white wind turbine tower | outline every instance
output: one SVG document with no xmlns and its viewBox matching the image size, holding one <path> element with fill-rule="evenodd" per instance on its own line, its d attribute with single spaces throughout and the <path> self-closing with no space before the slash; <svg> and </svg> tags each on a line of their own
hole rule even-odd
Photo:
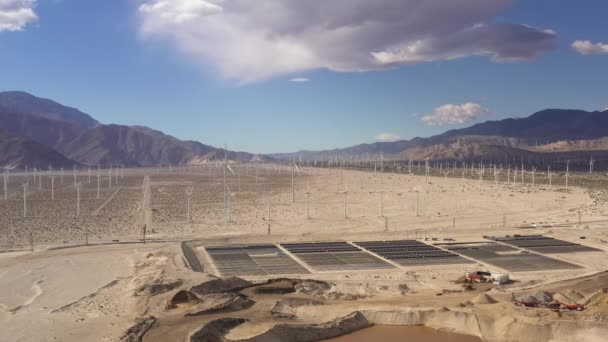
<svg viewBox="0 0 608 342">
<path fill-rule="evenodd" d="M 24 183 L 23 186 L 23 217 L 25 218 L 27 215 L 27 199 L 28 183 Z"/>
<path fill-rule="evenodd" d="M 463 169 L 462 167 L 462 173 L 461 182 L 462 190 L 464 193 L 465 189 L 465 181 L 466 165 Z"/>
<path fill-rule="evenodd" d="M 446 168 L 442 173 L 444 174 L 444 188 L 446 192 L 448 188 L 448 181 L 447 179 L 450 172 L 450 170 Z"/>
<path fill-rule="evenodd" d="M 227 187 L 228 193 L 227 213 L 227 222 L 229 223 L 233 223 L 233 212 L 232 214 L 233 208 L 233 199 L 235 195 L 236 194 L 232 192 L 229 187 Z"/>
<path fill-rule="evenodd" d="M 101 177 L 101 173 L 100 166 L 98 163 L 97 172 L 97 199 L 100 199 L 100 195 Z"/>
<path fill-rule="evenodd" d="M 266 221 L 269 222 L 271 221 L 271 196 L 270 191 L 268 191 L 267 196 L 267 216 Z"/>
<path fill-rule="evenodd" d="M 193 189 L 192 187 L 188 187 L 185 191 L 186 192 L 187 202 L 187 221 L 188 223 L 192 223 L 191 203 L 191 198 L 193 193 Z"/>
<path fill-rule="evenodd" d="M 381 171 L 380 180 L 380 184 L 383 184 L 383 180 L 384 166 L 384 160 L 383 153 L 382 151 L 380 156 L 381 158 Z"/>
<path fill-rule="evenodd" d="M 4 194 L 4 200 L 6 201 L 8 197 L 8 171 L 6 168 L 3 173 Z"/>
<path fill-rule="evenodd" d="M 484 172 L 485 174 L 485 169 L 481 168 L 477 170 L 476 171 L 477 175 L 478 173 L 479 179 L 479 186 L 483 185 L 482 184 L 483 178 Z"/>
<path fill-rule="evenodd" d="M 51 177 L 51 200 L 54 200 L 55 198 L 54 185 L 55 175 L 52 174 Z"/>
<path fill-rule="evenodd" d="M 419 208 L 420 190 L 418 188 L 414 188 L 414 190 L 416 193 L 416 204 L 415 209 L 416 217 L 419 217 Z"/>
<path fill-rule="evenodd" d="M 497 169 L 496 165 L 494 165 L 494 173 L 495 185 L 498 186 L 498 181 L 499 175 L 501 172 L 501 171 Z"/>
<path fill-rule="evenodd" d="M 79 182 L 77 182 L 75 186 L 77 195 L 77 200 L 76 213 L 76 217 L 80 217 L 80 195 L 81 183 Z"/>
<path fill-rule="evenodd" d="M 532 178 L 532 187 L 535 187 L 535 174 L 537 169 L 536 167 L 532 167 L 532 172 L 531 170 Z"/>
<path fill-rule="evenodd" d="M 569 181 L 569 175 L 570 177 L 569 168 L 569 159 L 567 162 L 567 168 L 565 176 L 566 183 L 565 186 L 566 184 L 566 189 L 568 189 Z"/>
<path fill-rule="evenodd" d="M 589 172 L 591 175 L 593 171 L 594 163 L 595 163 L 593 158 L 591 155 L 590 159 L 589 168 Z"/>
<path fill-rule="evenodd" d="M 306 198 L 305 202 L 306 208 L 306 220 L 310 220 L 309 209 L 309 203 L 310 193 L 308 190 L 306 193 Z"/>
<path fill-rule="evenodd" d="M 224 153 L 224 159 L 222 163 L 223 181 L 223 191 L 224 209 L 227 209 L 227 189 L 226 178 L 227 160 L 227 147 L 225 144 Z M 230 171 L 232 171 L 231 168 Z"/>
<path fill-rule="evenodd" d="M 428 158 L 425 159 L 425 163 L 426 181 L 426 192 L 429 193 L 429 163 Z"/>
<path fill-rule="evenodd" d="M 295 158 L 294 159 L 292 163 L 291 177 L 292 189 L 292 203 L 295 203 L 295 173 L 296 169 L 299 173 L 300 171 L 300 170 L 296 163 Z"/>
</svg>

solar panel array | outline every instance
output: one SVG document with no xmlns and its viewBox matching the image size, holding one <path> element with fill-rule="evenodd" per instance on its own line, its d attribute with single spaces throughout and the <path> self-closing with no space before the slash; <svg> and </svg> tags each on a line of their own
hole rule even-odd
<svg viewBox="0 0 608 342">
<path fill-rule="evenodd" d="M 540 235 L 529 235 L 525 236 L 490 238 L 493 240 L 497 241 L 517 247 L 528 249 L 539 253 L 554 254 L 580 252 L 597 252 L 602 250 L 578 244 L 549 237 Z"/>
<path fill-rule="evenodd" d="M 456 254 L 443 250 L 434 246 L 428 245 L 415 240 L 401 240 L 399 241 L 382 241 L 360 242 L 353 243 L 371 252 L 391 261 L 403 266 L 430 265 L 463 264 L 472 263 L 473 262 Z"/>
<path fill-rule="evenodd" d="M 272 275 L 303 274 L 310 273 L 306 269 L 291 258 L 274 245 L 270 244 L 263 244 L 261 245 L 256 245 L 205 247 L 207 252 L 221 276 L 259 276 Z"/>
<path fill-rule="evenodd" d="M 510 272 L 540 271 L 553 270 L 576 269 L 580 268 L 580 266 L 534 253 L 525 252 L 518 249 L 492 242 L 475 242 L 471 243 L 443 244 L 441 246 L 451 251 L 468 257 L 500 268 Z"/>
<path fill-rule="evenodd" d="M 394 266 L 370 254 L 363 251 L 357 247 L 345 242 L 324 242 L 320 243 L 293 243 L 281 244 L 281 246 L 307 264 L 313 269 L 317 271 L 341 271 L 356 270 L 387 269 L 394 268 Z"/>
</svg>

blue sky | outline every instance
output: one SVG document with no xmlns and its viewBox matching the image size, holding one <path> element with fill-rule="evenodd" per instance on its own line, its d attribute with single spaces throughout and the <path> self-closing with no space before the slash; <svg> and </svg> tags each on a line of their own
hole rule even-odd
<svg viewBox="0 0 608 342">
<path fill-rule="evenodd" d="M 349 20 L 361 14 L 378 16 L 365 20 L 386 20 L 404 26 L 397 32 L 384 28 L 382 34 L 390 38 L 383 47 L 362 41 L 369 32 L 363 29 L 347 39 L 324 30 L 334 17 L 310 18 L 294 24 L 277 27 L 278 18 L 288 23 L 294 13 L 303 18 L 310 9 L 286 0 L 267 22 L 264 13 L 241 4 L 242 0 L 209 1 L 199 0 L 122 0 L 109 1 L 77 0 L 0 0 L 0 14 L 4 3 L 31 8 L 37 19 L 14 21 L 12 29 L 0 29 L 0 90 L 23 90 L 79 108 L 104 123 L 146 125 L 183 139 L 194 139 L 212 145 L 262 153 L 342 147 L 374 141 L 379 134 L 388 139 L 426 136 L 486 120 L 525 116 L 546 108 L 577 108 L 594 111 L 608 106 L 608 45 L 608 26 L 605 22 L 607 1 L 518 1 L 496 0 L 496 8 L 485 9 L 475 21 L 466 16 L 477 11 L 480 0 L 460 0 L 469 7 L 458 26 L 486 22 L 486 28 L 464 27 L 460 35 L 453 38 L 447 29 L 428 32 L 420 23 L 383 13 L 382 8 L 361 8 L 361 0 L 337 0 L 352 11 Z M 257 44 L 251 28 L 221 17 L 229 13 L 238 20 L 253 18 L 276 38 Z M 373 49 L 386 48 L 393 64 L 381 65 L 368 59 Z M 426 44 L 422 50 L 403 49 L 392 43 L 410 44 L 413 40 Z M 404 17 L 421 0 L 403 0 Z M 503 23 L 518 25 L 517 34 L 498 26 Z M 576 51 L 571 44 L 578 40 L 591 42 Z M 300 28 L 323 28 L 315 35 L 303 32 Z M 382 0 L 388 6 L 401 6 L 397 0 Z M 438 118 L 433 126 L 423 116 Z M 259 0 L 275 5 L 283 0 Z M 309 82 L 290 82 L 295 78 L 306 78 Z M 506 53 L 502 46 L 515 46 Z M 528 58 L 527 54 L 538 52 L 538 56 Z M 284 50 L 285 42 L 294 43 Z M 294 30 L 281 36 L 288 28 Z"/>
</svg>

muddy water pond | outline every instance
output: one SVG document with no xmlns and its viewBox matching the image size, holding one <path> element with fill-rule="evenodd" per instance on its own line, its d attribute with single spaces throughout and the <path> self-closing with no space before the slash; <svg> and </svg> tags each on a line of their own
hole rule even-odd
<svg viewBox="0 0 608 342">
<path fill-rule="evenodd" d="M 375 326 L 355 332 L 354 333 L 331 339 L 325 340 L 325 342 L 366 342 L 371 341 L 394 342 L 410 341 L 423 342 L 479 342 L 483 341 L 479 337 L 451 333 L 443 332 L 422 326 L 402 326 L 380 325 Z"/>
</svg>

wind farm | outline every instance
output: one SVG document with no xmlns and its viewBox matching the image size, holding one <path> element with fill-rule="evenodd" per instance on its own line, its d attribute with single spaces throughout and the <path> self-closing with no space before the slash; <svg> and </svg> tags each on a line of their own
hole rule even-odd
<svg viewBox="0 0 608 342">
<path fill-rule="evenodd" d="M 322 335 L 328 338 L 356 331 L 346 323 L 354 319 L 356 327 L 364 327 L 379 307 L 386 312 L 387 318 L 372 318 L 379 324 L 411 325 L 409 319 L 397 322 L 393 316 L 405 302 L 435 303 L 438 293 L 449 302 L 472 300 L 489 287 L 480 285 L 465 291 L 456 279 L 480 269 L 509 274 L 511 282 L 487 293 L 505 307 L 505 293 L 518 293 L 594 274 L 601 281 L 606 264 L 605 198 L 598 189 L 604 176 L 584 171 L 542 174 L 527 166 L 524 171 L 509 172 L 511 166 L 476 163 L 447 163 L 424 161 L 390 162 L 378 156 L 377 160 L 338 160 L 265 163 L 240 163 L 226 159 L 210 164 L 136 168 L 74 168 L 70 174 L 56 169 L 5 172 L 6 200 L 1 201 L 3 255 L 17 255 L 34 264 L 42 262 L 56 268 L 56 260 L 75 258 L 82 253 L 99 253 L 112 259 L 123 254 L 140 261 L 129 282 L 142 283 L 142 289 L 157 283 L 164 289 L 154 296 L 154 323 L 143 340 L 162 341 L 170 335 L 193 340 L 193 329 L 168 329 L 158 322 L 177 319 L 176 312 L 165 308 L 165 301 L 175 301 L 176 291 L 209 281 L 240 279 L 254 288 L 286 279 L 295 284 L 314 280 L 322 289 L 312 294 L 302 289 L 295 292 L 325 304 L 298 307 L 298 315 L 316 315 L 323 310 L 323 319 L 298 320 L 294 331 L 329 321 L 346 326 L 337 332 L 325 329 Z M 285 320 L 259 309 L 248 309 L 260 322 L 239 324 L 228 336 L 253 337 L 262 321 L 265 327 Z M 86 326 L 111 322 L 115 328 L 107 332 L 120 339 L 129 328 L 129 320 L 108 317 L 121 311 L 120 307 L 109 307 L 104 320 L 92 320 Z M 76 300 L 82 320 L 98 311 L 98 295 Z M 178 319 L 184 326 L 212 324 L 216 315 Z M 95 264 L 80 263 L 75 266 L 80 278 L 99 271 Z M 45 313 L 34 306 L 12 309 L 42 319 Z M 525 244 L 507 247 L 505 236 L 534 242 L 535 250 Z M 54 308 L 54 316 L 67 319 L 75 314 L 71 309 Z M 474 338 L 501 333 L 500 328 L 483 327 Z M 461 312 L 477 311 L 477 306 L 472 305 L 445 317 L 452 323 Z M 150 279 L 150 263 L 169 271 Z M 429 327 L 443 329 L 443 325 L 431 320 L 421 323 Z M 107 272 L 100 282 L 117 276 L 118 269 Z M 176 306 L 189 311 L 201 305 L 190 303 Z M 249 296 L 253 302 L 269 300 L 258 294 Z M 449 331 L 471 336 L 464 328 Z M 49 271 L 44 278 L 53 281 L 55 271 Z M 54 296 L 56 289 L 35 296 Z M 66 287 L 81 290 L 77 281 Z M 128 301 L 135 304 L 144 298 L 133 297 Z M 365 312 L 362 317 L 351 317 L 353 312 Z M 590 292 L 580 296 L 597 296 L 596 289 Z M 182 259 L 180 267 L 169 261 Z M 572 320 L 587 317 L 584 311 Z M 102 286 L 101 292 L 114 293 Z M 227 314 L 240 311 L 227 308 Z"/>
<path fill-rule="evenodd" d="M 46 1 L 40 0 L 0 0 L 0 342 L 402 342 L 604 342 L 608 333 L 608 116 L 605 72 L 608 68 L 607 1 L 585 0 L 575 2 L 488 0 L 376 0 L 372 1 L 228 0 Z"/>
</svg>

